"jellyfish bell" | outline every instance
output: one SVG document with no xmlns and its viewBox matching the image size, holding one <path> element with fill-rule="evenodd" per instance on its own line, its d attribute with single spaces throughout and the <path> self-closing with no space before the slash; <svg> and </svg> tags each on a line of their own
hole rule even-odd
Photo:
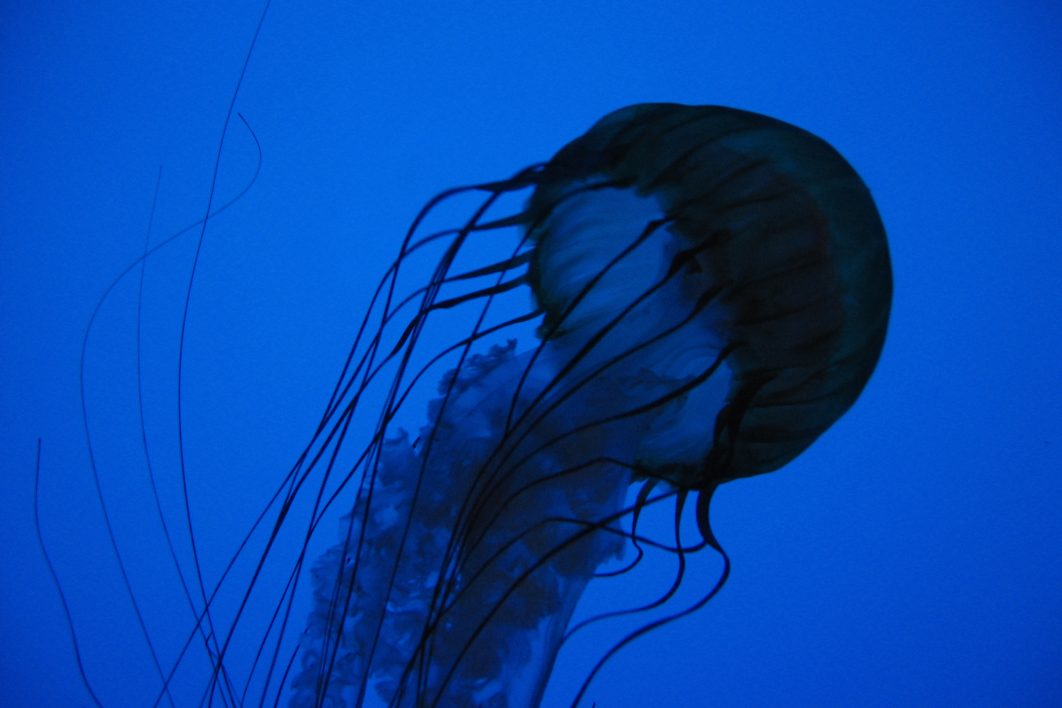
<svg viewBox="0 0 1062 708">
<path fill-rule="evenodd" d="M 726 363 L 731 375 L 724 407 L 689 411 L 691 436 L 710 449 L 684 460 L 660 460 L 665 467 L 677 463 L 688 471 L 675 471 L 696 486 L 776 470 L 803 451 L 853 404 L 874 368 L 884 342 L 891 297 L 891 274 L 884 230 L 868 189 L 847 162 L 826 142 L 801 129 L 765 116 L 723 107 L 643 104 L 617 110 L 559 152 L 547 166 L 552 181 L 537 188 L 529 211 L 548 215 L 580 181 L 600 179 L 623 200 L 657 202 L 655 217 L 666 223 L 657 239 L 657 263 L 645 265 L 659 272 L 666 252 L 685 254 L 686 262 L 673 300 L 659 299 L 664 312 L 706 296 L 713 301 L 698 322 L 715 337 L 716 348 L 727 347 Z M 531 280 L 548 319 L 556 316 L 579 282 L 590 279 L 602 262 L 594 258 L 618 247 L 604 224 L 595 232 L 602 252 L 574 263 L 581 248 L 559 214 L 537 229 Z M 624 303 L 620 276 L 613 290 L 598 289 L 601 314 L 611 311 L 608 303 Z M 591 219 L 596 206 L 591 194 L 578 218 Z M 696 417 L 709 424 L 698 430 Z"/>
<path fill-rule="evenodd" d="M 891 276 L 884 230 L 868 190 L 849 164 L 826 142 L 794 126 L 754 113 L 714 106 L 641 103 L 611 113 L 545 163 L 503 181 L 474 187 L 488 196 L 469 222 L 447 233 L 452 240 L 390 356 L 401 358 L 394 391 L 406 384 L 405 365 L 422 326 L 439 311 L 463 305 L 481 309 L 472 331 L 449 348 L 459 359 L 443 380 L 417 438 L 387 426 L 402 397 L 393 393 L 366 454 L 360 486 L 336 544 L 314 566 L 315 605 L 299 648 L 301 668 L 293 672 L 294 705 L 361 704 L 374 694 L 390 705 L 538 705 L 579 598 L 600 564 L 620 554 L 647 492 L 628 504 L 628 489 L 638 480 L 659 487 L 680 507 L 689 492 L 700 495 L 699 520 L 706 544 L 720 549 L 707 524 L 707 503 L 719 483 L 778 469 L 801 453 L 854 403 L 876 364 L 884 341 L 891 295 Z M 512 339 L 475 354 L 475 343 L 508 327 L 483 324 L 490 306 L 526 282 L 536 305 L 538 341 L 520 351 Z M 467 238 L 515 225 L 523 235 L 511 256 L 464 274 L 449 271 Z M 486 216 L 501 194 L 532 192 L 522 212 L 492 221 Z M 477 277 L 495 278 L 491 284 L 447 298 L 446 287 Z M 424 241 L 407 240 L 396 266 Z M 396 314 L 385 306 L 381 324 Z"/>
</svg>

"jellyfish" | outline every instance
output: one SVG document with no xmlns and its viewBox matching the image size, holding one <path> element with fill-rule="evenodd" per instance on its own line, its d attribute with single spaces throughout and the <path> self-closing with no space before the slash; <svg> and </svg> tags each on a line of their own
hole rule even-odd
<svg viewBox="0 0 1062 708">
<path fill-rule="evenodd" d="M 347 503 L 334 543 L 310 568 L 313 609 L 279 682 L 290 684 L 292 705 L 457 705 L 538 706 L 582 593 L 601 568 L 639 542 L 638 513 L 649 504 L 673 504 L 676 520 L 693 513 L 702 538 L 689 546 L 676 537 L 669 549 L 681 554 L 712 547 L 727 564 L 698 607 L 720 588 L 730 565 L 709 524 L 709 502 L 720 483 L 779 469 L 800 454 L 853 404 L 871 375 L 883 346 L 890 306 L 891 274 L 884 230 L 868 189 L 847 162 L 827 143 L 806 131 L 763 115 L 716 106 L 640 103 L 609 114 L 547 161 L 502 180 L 444 192 L 419 215 L 382 283 L 295 484 L 317 466 L 331 476 L 364 387 L 387 371 L 387 392 L 372 434 L 330 496 L 319 493 L 318 507 Z M 428 323 L 457 309 L 469 310 L 471 326 L 416 366 L 417 345 Z M 411 432 L 393 422 L 431 370 L 449 360 L 420 429 Z M 482 197 L 464 224 L 421 236 L 423 222 L 441 203 L 470 193 Z M 442 250 L 431 278 L 402 298 L 395 286 L 406 259 L 433 244 Z M 493 239 L 503 230 L 516 230 L 517 242 L 493 261 L 461 266 L 462 251 L 472 239 Z M 530 311 L 494 321 L 489 317 L 503 299 L 528 296 Z M 521 344 L 506 333 L 528 321 L 536 327 L 531 341 Z M 528 193 L 524 207 L 495 216 L 500 201 Z M 650 622 L 603 653 L 602 661 L 658 622 Z M 319 533 L 316 509 L 308 533 Z"/>
<path fill-rule="evenodd" d="M 240 706 L 253 698 L 298 706 L 533 706 L 541 703 L 559 652 L 577 631 L 618 617 L 647 618 L 602 651 L 571 701 L 577 705 L 604 663 L 647 632 L 703 608 L 725 583 L 731 562 L 710 527 L 710 500 L 721 483 L 780 469 L 812 444 L 855 402 L 880 358 L 890 313 L 891 273 L 884 230 L 868 189 L 846 160 L 822 139 L 780 120 L 734 108 L 655 103 L 633 105 L 608 114 L 551 158 L 500 180 L 450 189 L 430 200 L 413 221 L 394 260 L 380 279 L 315 431 L 219 575 L 182 577 L 194 618 L 175 657 L 154 658 L 161 684 L 155 703 L 174 702 L 178 674 L 199 671 L 198 702 Z M 679 569 L 667 590 L 647 603 L 579 619 L 576 607 L 590 583 L 621 576 L 638 565 L 647 549 L 674 555 Z M 673 608 L 687 556 L 703 551 L 719 554 L 722 572 L 688 604 Z M 674 524 L 663 537 L 644 532 L 638 521 L 649 510 L 663 509 Z M 432 263 L 429 279 L 410 278 L 417 260 Z"/>
</svg>

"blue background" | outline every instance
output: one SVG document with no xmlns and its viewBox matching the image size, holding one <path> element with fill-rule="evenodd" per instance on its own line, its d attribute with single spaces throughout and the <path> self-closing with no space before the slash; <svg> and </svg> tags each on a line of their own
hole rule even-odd
<svg viewBox="0 0 1062 708">
<path fill-rule="evenodd" d="M 716 531 L 735 563 L 724 592 L 695 618 L 649 636 L 613 661 L 588 694 L 600 705 L 1057 705 L 1062 702 L 1062 479 L 1059 456 L 1062 253 L 1062 94 L 1059 83 L 1062 14 L 1048 2 L 566 2 L 277 3 L 269 13 L 236 104 L 263 144 L 263 170 L 251 193 L 207 229 L 186 346 L 186 441 L 208 552 L 240 529 L 305 441 L 330 390 L 371 287 L 396 251 L 406 223 L 429 196 L 448 186 L 502 177 L 546 157 L 611 109 L 646 100 L 732 105 L 782 118 L 824 136 L 850 160 L 873 190 L 890 237 L 896 281 L 892 326 L 878 372 L 853 411 L 785 471 L 726 486 L 713 506 Z M 43 436 L 41 524 L 70 600 L 90 676 L 107 705 L 142 705 L 154 682 L 108 547 L 88 466 L 78 400 L 78 351 L 94 303 L 112 278 L 142 252 L 156 176 L 162 170 L 152 239 L 157 241 L 203 214 L 223 119 L 260 10 L 254 3 L 100 2 L 0 5 L 0 494 L 0 704 L 86 705 L 60 605 L 32 533 L 33 445 Z M 131 559 L 158 552 L 148 521 L 131 373 L 135 364 L 136 278 L 124 280 L 102 311 L 87 350 L 87 399 L 107 496 Z M 145 393 L 153 453 L 172 484 L 175 340 L 195 238 L 184 237 L 150 262 L 145 293 Z M 257 158 L 248 133 L 235 121 L 223 154 L 218 194 L 231 195 L 247 182 Z M 166 604 L 173 579 L 135 565 L 137 590 Z M 576 656 L 557 673 L 584 671 Z"/>
</svg>

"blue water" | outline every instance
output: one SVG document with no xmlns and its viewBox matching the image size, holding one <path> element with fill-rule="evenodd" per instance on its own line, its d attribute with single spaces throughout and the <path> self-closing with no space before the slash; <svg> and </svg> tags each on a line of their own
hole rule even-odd
<svg viewBox="0 0 1062 708">
<path fill-rule="evenodd" d="M 615 657 L 591 687 L 586 705 L 1056 705 L 1062 702 L 1062 479 L 1059 462 L 1062 247 L 1059 202 L 1062 102 L 1057 82 L 1062 15 L 1047 3 L 819 3 L 810 9 L 791 3 L 336 3 L 322 9 L 279 0 L 269 12 L 234 105 L 261 144 L 261 173 L 246 196 L 208 225 L 200 254 L 184 343 L 183 439 L 203 572 L 213 578 L 313 430 L 376 280 L 395 254 L 408 221 L 431 195 L 449 186 L 504 177 L 545 158 L 614 107 L 649 100 L 730 105 L 776 116 L 822 135 L 845 155 L 871 187 L 890 237 L 895 280 L 892 324 L 881 363 L 860 401 L 817 444 L 783 471 L 726 485 L 713 502 L 714 527 L 735 565 L 724 592 L 693 618 L 651 634 Z M 79 397 L 79 358 L 83 334 L 100 294 L 145 248 L 201 218 L 207 208 L 222 127 L 261 9 L 256 3 L 150 5 L 107 1 L 0 8 L 0 442 L 4 463 L 0 530 L 0 705 L 88 706 L 61 603 L 33 534 L 34 445 L 43 438 L 39 509 L 43 532 L 68 600 L 88 678 L 107 706 L 150 705 L 159 684 L 109 546 L 89 465 Z M 188 609 L 166 561 L 146 477 L 135 390 L 138 269 L 104 303 L 86 348 L 85 391 L 93 447 L 107 504 L 153 635 L 171 637 L 188 629 Z M 176 364 L 181 315 L 198 232 L 161 249 L 144 271 L 142 379 L 149 446 L 168 518 L 183 530 L 176 430 Z M 223 202 L 249 183 L 258 158 L 251 132 L 233 115 L 214 192 Z M 562 655 L 546 703 L 562 704 L 614 634 L 605 634 Z M 715 579 L 710 562 L 691 582 L 690 597 Z"/>
</svg>

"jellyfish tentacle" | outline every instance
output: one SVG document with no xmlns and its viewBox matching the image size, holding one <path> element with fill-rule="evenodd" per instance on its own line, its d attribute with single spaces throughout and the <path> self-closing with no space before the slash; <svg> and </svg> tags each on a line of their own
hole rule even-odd
<svg viewBox="0 0 1062 708">
<path fill-rule="evenodd" d="M 594 624 L 621 617 L 645 613 L 662 606 L 675 595 L 679 588 L 684 572 L 684 562 L 677 571 L 676 578 L 671 587 L 656 599 L 638 606 L 598 613 L 581 621 L 570 628 L 563 639 L 562 645 L 578 632 Z M 638 561 L 642 556 L 640 545 L 644 543 L 657 549 L 678 555 L 696 553 L 709 544 L 705 539 L 686 547 L 677 537 L 675 546 L 671 546 L 655 541 L 651 538 L 640 538 L 632 521 L 632 530 L 627 536 L 639 550 Z M 681 517 L 681 510 L 679 507 L 676 511 L 676 534 Z M 634 567 L 636 561 L 620 571 L 625 572 Z M 655 485 L 656 480 L 650 480 L 644 487 Z M 677 499 L 684 503 L 684 495 Z M 643 497 L 641 503 L 645 503 Z"/>
<path fill-rule="evenodd" d="M 706 605 L 719 593 L 729 578 L 731 563 L 729 555 L 720 547 L 716 549 L 723 561 L 723 567 L 715 584 L 700 598 L 694 603 L 679 611 L 648 623 L 626 635 L 623 639 L 615 643 L 595 665 L 586 678 L 572 702 L 571 706 L 577 706 L 585 694 L 593 680 L 608 661 L 622 649 L 646 634 L 695 613 Z"/>
<path fill-rule="evenodd" d="M 649 478 L 641 483 L 636 499 L 634 511 L 631 518 L 631 529 L 629 537 L 635 549 L 636 556 L 629 564 L 613 571 L 599 571 L 595 573 L 595 578 L 606 578 L 622 576 L 631 571 L 638 566 L 645 554 L 641 546 L 641 540 L 638 535 L 638 526 L 641 516 L 640 504 L 644 504 L 650 493 L 658 481 L 656 478 Z M 569 635 L 578 629 L 578 624 L 573 629 L 569 631 Z"/>
<path fill-rule="evenodd" d="M 78 674 L 83 686 L 97 708 L 103 708 L 103 704 L 98 697 L 86 670 L 82 656 L 82 646 L 70 608 L 67 596 L 55 565 L 48 550 L 40 522 L 40 492 L 42 440 L 37 438 L 33 483 L 32 515 L 35 536 L 51 580 L 56 589 L 71 642 Z"/>
</svg>

